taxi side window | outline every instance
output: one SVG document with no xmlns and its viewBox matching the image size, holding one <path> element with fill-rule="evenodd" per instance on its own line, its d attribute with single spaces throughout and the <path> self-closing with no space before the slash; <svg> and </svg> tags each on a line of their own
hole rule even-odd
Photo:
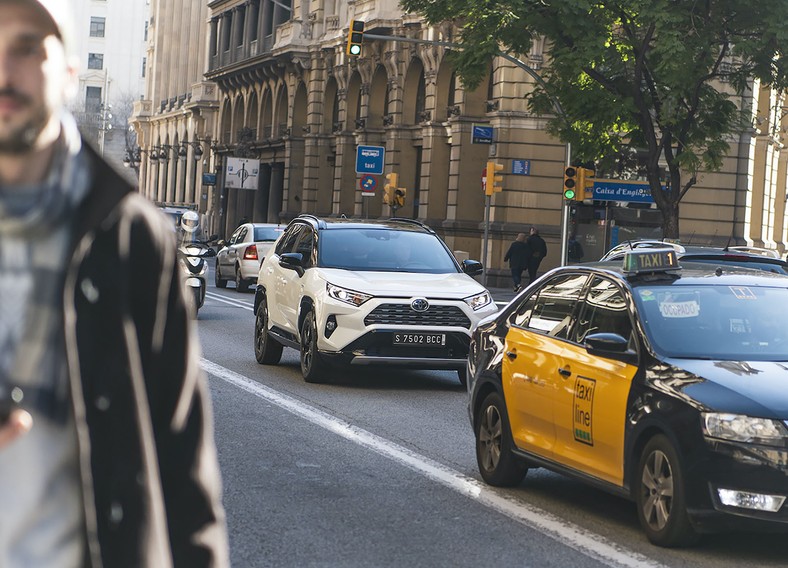
<svg viewBox="0 0 788 568">
<path fill-rule="evenodd" d="M 587 274 L 564 274 L 553 278 L 541 288 L 535 301 L 528 320 L 525 324 L 526 329 L 564 339 L 568 339 L 568 332 L 571 326 L 580 294 L 587 279 Z"/>
<path fill-rule="evenodd" d="M 620 288 L 613 282 L 595 275 L 591 282 L 577 325 L 575 335 L 575 342 L 583 344 L 587 335 L 597 333 L 615 333 L 630 341 L 630 347 L 633 348 L 633 330 L 625 297 Z"/>
</svg>

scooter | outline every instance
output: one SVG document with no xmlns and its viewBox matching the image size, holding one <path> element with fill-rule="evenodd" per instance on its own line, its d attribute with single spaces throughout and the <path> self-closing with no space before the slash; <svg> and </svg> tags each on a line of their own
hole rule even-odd
<svg viewBox="0 0 788 568">
<path fill-rule="evenodd" d="M 178 249 L 179 264 L 184 274 L 184 283 L 187 294 L 193 298 L 194 311 L 195 317 L 204 302 L 206 290 L 206 281 L 205 276 L 208 266 L 206 259 L 217 256 L 215 250 L 207 243 L 199 241 L 185 243 L 180 245 Z"/>
</svg>

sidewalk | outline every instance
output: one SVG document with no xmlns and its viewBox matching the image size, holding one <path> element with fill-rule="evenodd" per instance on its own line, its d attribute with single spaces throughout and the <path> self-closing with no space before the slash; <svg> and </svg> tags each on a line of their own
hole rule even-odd
<svg viewBox="0 0 788 568">
<path fill-rule="evenodd" d="M 504 288 L 488 287 L 488 289 L 491 293 L 495 302 L 501 307 L 507 303 L 517 295 L 510 286 L 510 288 Z"/>
</svg>

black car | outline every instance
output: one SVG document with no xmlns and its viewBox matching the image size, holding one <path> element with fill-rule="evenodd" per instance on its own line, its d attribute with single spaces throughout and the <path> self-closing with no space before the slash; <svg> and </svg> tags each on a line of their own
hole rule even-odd
<svg viewBox="0 0 788 568">
<path fill-rule="evenodd" d="M 603 255 L 600 261 L 621 261 L 626 253 L 633 250 L 673 248 L 679 260 L 715 264 L 734 265 L 783 274 L 788 274 L 788 261 L 781 259 L 777 251 L 763 248 L 742 246 L 734 246 L 718 247 L 672 243 L 664 241 L 645 239 L 637 239 L 621 242 Z"/>
<path fill-rule="evenodd" d="M 680 268 L 673 249 L 629 251 L 623 261 L 556 268 L 518 296 L 498 314 L 482 320 L 473 332 L 469 356 L 469 414 L 476 438 L 477 461 L 483 479 L 494 486 L 518 485 L 529 468 L 546 467 L 635 501 L 643 530 L 654 544 L 671 547 L 692 544 L 700 533 L 735 527 L 788 530 L 788 317 L 788 276 L 731 266 L 683 263 Z"/>
</svg>

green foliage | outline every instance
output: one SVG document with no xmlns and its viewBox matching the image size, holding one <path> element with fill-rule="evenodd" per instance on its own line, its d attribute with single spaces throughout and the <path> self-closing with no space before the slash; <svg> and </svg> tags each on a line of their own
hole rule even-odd
<svg viewBox="0 0 788 568">
<path fill-rule="evenodd" d="M 527 102 L 531 111 L 552 115 L 556 99 L 565 112 L 550 122 L 549 131 L 572 145 L 576 159 L 610 167 L 633 145 L 645 152 L 649 180 L 654 188 L 659 186 L 659 161 L 666 162 L 673 185 L 666 198 L 654 196 L 664 215 L 678 215 L 678 203 L 700 169 L 720 169 L 731 135 L 743 126 L 738 104 L 756 78 L 764 85 L 780 90 L 788 88 L 788 70 L 784 57 L 788 42 L 788 2 L 784 0 L 707 0 L 700 2 L 685 0 L 613 0 L 606 2 L 587 0 L 406 0 L 401 3 L 407 11 L 422 13 L 429 24 L 452 20 L 461 30 L 462 49 L 452 56 L 464 85 L 473 88 L 487 77 L 491 58 L 502 51 L 524 60 L 535 37 L 547 38 L 550 60 L 540 72 L 546 86 L 537 86 Z M 674 187 L 683 173 L 690 174 L 685 188 Z M 678 230 L 678 219 L 665 224 Z"/>
</svg>

